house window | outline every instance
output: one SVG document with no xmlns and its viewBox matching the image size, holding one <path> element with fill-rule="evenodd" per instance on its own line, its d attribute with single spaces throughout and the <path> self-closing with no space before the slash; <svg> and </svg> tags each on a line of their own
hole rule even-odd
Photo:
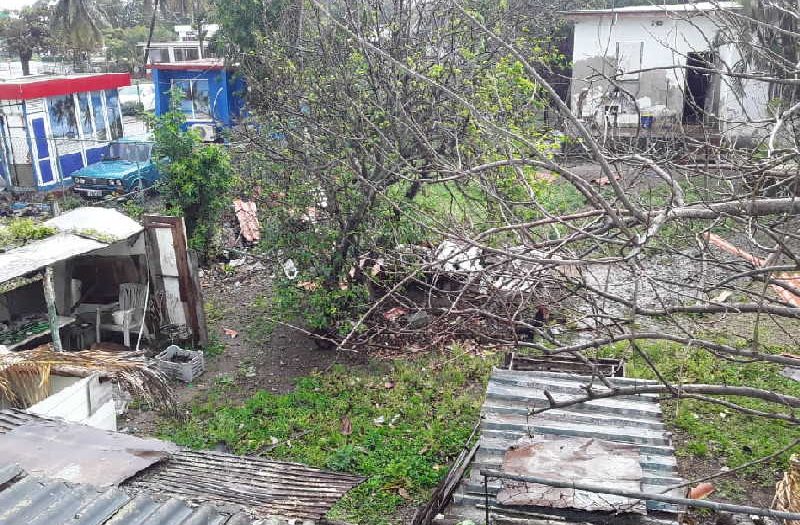
<svg viewBox="0 0 800 525">
<path fill-rule="evenodd" d="M 98 91 L 91 92 L 91 100 L 93 111 L 96 134 L 97 140 L 104 141 L 108 139 L 107 134 L 107 127 L 105 119 L 105 110 L 103 105 L 102 96 L 103 98 L 102 92 Z"/>
<path fill-rule="evenodd" d="M 83 92 L 81 93 L 77 94 L 81 126 L 84 137 L 92 137 L 94 133 L 93 122 L 90 106 L 90 100 L 89 93 Z"/>
<path fill-rule="evenodd" d="M 75 99 L 73 94 L 47 98 L 52 136 L 55 138 L 77 138 L 78 132 L 75 105 Z"/>
<path fill-rule="evenodd" d="M 640 76 L 639 70 L 642 69 L 642 59 L 644 42 L 617 42 L 616 56 L 617 62 L 617 78 L 620 80 L 638 80 Z"/>
<path fill-rule="evenodd" d="M 117 89 L 105 90 L 106 96 L 107 117 L 109 125 L 111 138 L 116 139 L 122 137 L 123 131 L 120 108 L 119 109 L 118 93 Z"/>
<path fill-rule="evenodd" d="M 173 89 L 178 89 L 182 94 L 180 105 L 181 111 L 189 118 L 195 120 L 211 120 L 209 90 L 209 83 L 207 79 L 199 79 L 197 80 L 173 80 Z"/>
</svg>

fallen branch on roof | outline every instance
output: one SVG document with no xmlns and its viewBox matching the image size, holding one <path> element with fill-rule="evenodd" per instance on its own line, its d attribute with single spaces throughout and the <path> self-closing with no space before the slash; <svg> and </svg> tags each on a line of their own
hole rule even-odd
<svg viewBox="0 0 800 525">
<path fill-rule="evenodd" d="M 681 505 L 711 509 L 717 511 L 722 511 L 759 516 L 765 516 L 777 519 L 796 520 L 800 519 L 800 513 L 775 510 L 749 506 L 736 505 L 705 500 L 675 497 L 661 494 L 652 494 L 636 491 L 623 490 L 608 486 L 603 486 L 596 484 L 550 479 L 536 476 L 523 476 L 490 469 L 484 469 L 479 472 L 484 477 L 499 479 L 507 479 L 529 483 L 535 483 L 553 487 L 573 489 L 602 494 L 615 495 L 639 499 L 657 501 Z"/>
<path fill-rule="evenodd" d="M 654 383 L 644 383 L 644 384 L 627 387 L 618 387 L 610 389 L 585 385 L 586 395 L 563 401 L 550 400 L 549 406 L 534 409 L 533 413 L 537 414 L 553 409 L 560 409 L 593 400 L 623 396 L 653 393 L 658 394 L 666 394 L 674 398 L 687 397 L 700 395 L 733 396 L 749 397 L 777 404 L 785 407 L 800 408 L 800 398 L 762 389 L 742 386 L 703 384 L 685 384 L 677 386 Z"/>
</svg>

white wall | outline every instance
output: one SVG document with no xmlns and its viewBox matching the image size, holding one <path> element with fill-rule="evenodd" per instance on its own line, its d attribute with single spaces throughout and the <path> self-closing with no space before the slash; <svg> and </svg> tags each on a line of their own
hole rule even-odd
<svg viewBox="0 0 800 525">
<path fill-rule="evenodd" d="M 589 94 L 582 107 L 581 116 L 586 117 L 592 116 L 600 103 L 600 97 L 608 89 L 608 84 L 600 79 L 593 81 L 587 79 L 601 62 L 600 57 L 608 57 L 605 74 L 612 75 L 617 54 L 617 43 L 642 42 L 641 69 L 686 65 L 686 53 L 710 51 L 719 23 L 710 16 L 695 15 L 688 19 L 686 14 L 669 16 L 658 13 L 617 14 L 613 15 L 580 16 L 575 23 L 574 34 L 572 102 L 573 111 L 577 109 L 579 95 L 583 89 L 589 89 Z M 685 76 L 683 68 L 674 68 L 656 72 L 639 74 L 639 80 L 624 80 L 622 85 L 635 96 L 641 109 L 652 106 L 663 105 L 680 116 L 682 111 Z"/>
<path fill-rule="evenodd" d="M 770 100 L 770 86 L 767 82 L 751 79 L 743 79 L 723 74 L 720 79 L 719 102 L 719 108 L 720 130 L 731 140 L 757 140 L 766 136 L 770 133 L 771 124 L 764 121 L 770 118 L 768 107 Z M 746 72 L 751 69 L 743 62 L 740 51 L 736 45 L 726 44 L 719 47 L 720 69 L 724 71 Z"/>
<path fill-rule="evenodd" d="M 110 381 L 100 382 L 99 373 L 82 379 L 51 376 L 51 388 L 55 393 L 29 408 L 28 412 L 47 417 L 54 417 L 107 430 L 117 430 L 116 415 L 114 403 L 112 396 L 112 386 Z"/>
</svg>

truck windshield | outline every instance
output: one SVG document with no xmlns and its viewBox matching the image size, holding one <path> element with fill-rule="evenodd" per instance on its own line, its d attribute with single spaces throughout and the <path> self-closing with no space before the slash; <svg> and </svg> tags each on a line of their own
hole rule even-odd
<svg viewBox="0 0 800 525">
<path fill-rule="evenodd" d="M 114 143 L 110 145 L 109 158 L 141 163 L 148 162 L 150 159 L 152 144 L 146 143 Z"/>
</svg>

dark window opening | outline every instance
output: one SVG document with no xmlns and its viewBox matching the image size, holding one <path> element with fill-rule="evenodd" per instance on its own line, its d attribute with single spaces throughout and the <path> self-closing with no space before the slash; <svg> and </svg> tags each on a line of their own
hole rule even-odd
<svg viewBox="0 0 800 525">
<path fill-rule="evenodd" d="M 710 52 L 697 53 L 692 52 L 687 55 L 686 83 L 684 93 L 683 122 L 687 124 L 698 124 L 703 122 L 707 102 L 710 98 L 710 88 L 713 74 L 708 70 L 713 69 L 713 58 Z"/>
</svg>

